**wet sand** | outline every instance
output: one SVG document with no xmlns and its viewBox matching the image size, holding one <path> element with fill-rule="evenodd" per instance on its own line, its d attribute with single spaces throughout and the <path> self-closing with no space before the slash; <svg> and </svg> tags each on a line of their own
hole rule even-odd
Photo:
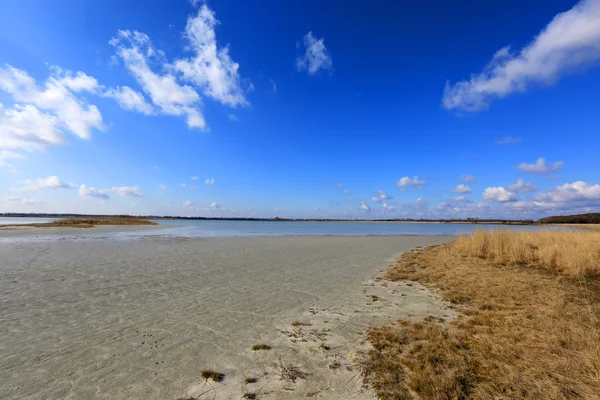
<svg viewBox="0 0 600 400">
<path fill-rule="evenodd" d="M 288 237 L 212 239 L 149 237 L 132 242 L 102 239 L 0 242 L 0 399 L 121 399 L 168 400 L 190 395 L 200 399 L 236 399 L 253 392 L 261 399 L 325 398 L 338 399 L 374 399 L 371 389 L 363 387 L 355 362 L 359 352 L 368 348 L 363 333 L 368 326 L 401 318 L 422 318 L 428 315 L 452 318 L 452 312 L 433 294 L 416 284 L 394 284 L 377 279 L 400 253 L 416 246 L 451 241 L 452 236 L 315 237 Z M 202 380 L 199 372 L 208 367 L 226 374 L 222 383 Z M 0 238 L 23 236 L 22 231 L 0 231 Z M 249 348 L 258 343 L 268 344 L 272 350 L 253 351 Z M 284 372 L 290 368 L 301 372 L 294 381 Z M 243 382 L 245 377 L 255 377 L 258 382 L 247 385 Z M 292 321 L 302 322 L 292 327 Z M 27 235 L 39 234 L 28 230 Z"/>
</svg>

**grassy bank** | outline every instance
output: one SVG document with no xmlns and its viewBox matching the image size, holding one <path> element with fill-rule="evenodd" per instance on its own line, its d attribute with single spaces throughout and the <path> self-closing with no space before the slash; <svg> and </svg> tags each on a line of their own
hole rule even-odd
<svg viewBox="0 0 600 400">
<path fill-rule="evenodd" d="M 38 227 L 42 228 L 51 227 L 64 227 L 87 228 L 102 225 L 155 225 L 155 223 L 147 219 L 129 216 L 111 216 L 107 217 L 92 217 L 88 218 L 84 217 L 70 218 L 61 219 L 46 223 L 23 224 L 1 225 L 0 227 Z"/>
<path fill-rule="evenodd" d="M 449 323 L 430 321 L 413 322 L 404 321 L 370 330 L 368 336 L 374 347 L 362 360 L 363 373 L 382 399 L 596 399 L 600 398 L 600 257 L 600 232 L 532 232 L 522 233 L 499 231 L 495 232 L 480 232 L 452 243 L 406 253 L 391 269 L 385 277 L 390 280 L 414 280 L 434 288 L 448 301 L 456 305 L 460 317 Z"/>
</svg>

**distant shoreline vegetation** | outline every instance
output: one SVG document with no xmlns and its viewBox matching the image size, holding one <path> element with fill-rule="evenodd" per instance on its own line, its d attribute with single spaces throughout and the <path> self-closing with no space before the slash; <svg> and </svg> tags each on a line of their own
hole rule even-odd
<svg viewBox="0 0 600 400">
<path fill-rule="evenodd" d="M 487 219 L 474 218 L 458 219 L 344 219 L 310 218 L 282 218 L 278 217 L 262 218 L 226 217 L 190 217 L 147 215 L 142 216 L 114 215 L 72 214 L 28 213 L 0 213 L 0 217 L 48 218 L 94 218 L 98 219 L 107 218 L 132 218 L 148 220 L 196 220 L 219 221 L 254 221 L 277 222 L 388 222 L 435 223 L 452 223 L 485 224 L 522 225 L 545 224 L 600 224 L 600 213 L 593 213 L 562 216 L 553 216 L 542 218 L 536 221 L 532 220 Z"/>
<path fill-rule="evenodd" d="M 118 215 L 69 214 L 37 213 L 0 213 L 0 217 L 48 218 L 137 218 L 149 220 L 198 220 L 221 221 L 245 221 L 288 222 L 409 222 L 432 223 L 458 223 L 481 224 L 501 224 L 524 225 L 535 224 L 534 220 L 519 220 L 487 219 L 472 218 L 462 219 L 360 219 L 338 219 L 316 218 L 287 218 L 273 217 L 267 218 L 223 217 L 190 217 L 168 216 L 148 215 L 140 216 Z"/>
</svg>

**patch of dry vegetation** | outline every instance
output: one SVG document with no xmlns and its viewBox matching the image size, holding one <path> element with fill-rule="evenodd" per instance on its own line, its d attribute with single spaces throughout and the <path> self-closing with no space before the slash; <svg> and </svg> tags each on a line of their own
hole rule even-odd
<svg viewBox="0 0 600 400">
<path fill-rule="evenodd" d="M 266 344 L 255 344 L 257 345 L 253 345 L 251 349 L 254 351 L 267 350 L 271 350 L 271 346 L 270 346 Z"/>
<path fill-rule="evenodd" d="M 594 232 L 571 232 L 491 233 L 479 232 L 472 237 L 466 237 L 449 244 L 406 253 L 388 273 L 386 280 L 414 280 L 437 289 L 446 301 L 459 305 L 460 317 L 448 325 L 432 321 L 412 322 L 404 321 L 370 330 L 368 336 L 374 347 L 361 362 L 363 373 L 382 399 L 600 399 L 600 277 L 592 262 L 600 250 L 600 237 Z M 573 248 L 585 253 L 579 256 Z"/>
<path fill-rule="evenodd" d="M 201 376 L 206 380 L 210 379 L 216 382 L 220 382 L 224 380 L 225 376 L 224 374 L 214 370 L 210 369 L 206 369 L 201 371 Z"/>
<path fill-rule="evenodd" d="M 23 224 L 2 225 L 2 227 L 21 227 L 25 226 L 34 227 L 64 227 L 89 228 L 100 225 L 156 225 L 156 223 L 150 220 L 142 218 L 129 216 L 109 216 L 105 217 L 81 217 L 67 218 L 45 223 Z"/>
<path fill-rule="evenodd" d="M 513 232 L 507 230 L 487 231 L 479 230 L 474 235 L 460 237 L 456 242 L 454 248 L 464 255 L 481 258 L 504 264 L 514 264 L 546 268 L 573 276 L 591 276 L 600 274 L 600 232 L 568 231 L 543 231 Z"/>
</svg>

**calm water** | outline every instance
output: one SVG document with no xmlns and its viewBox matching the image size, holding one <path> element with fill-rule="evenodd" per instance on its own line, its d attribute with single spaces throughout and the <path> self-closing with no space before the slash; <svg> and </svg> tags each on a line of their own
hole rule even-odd
<svg viewBox="0 0 600 400">
<path fill-rule="evenodd" d="M 0 217 L 0 225 L 19 224 L 43 223 L 50 222 L 54 221 L 57 218 L 38 218 L 18 217 Z"/>
<path fill-rule="evenodd" d="M 157 222 L 166 228 L 160 233 L 191 237 L 227 237 L 250 236 L 320 235 L 455 235 L 472 233 L 477 229 L 497 229 L 501 227 L 514 230 L 558 229 L 554 227 L 518 226 L 502 225 L 466 224 L 421 223 L 333 222 L 281 222 L 259 221 L 209 221 L 187 220 L 158 220 Z"/>
<path fill-rule="evenodd" d="M 155 220 L 160 225 L 158 229 L 109 233 L 83 229 L 75 234 L 60 236 L 64 240 L 70 237 L 75 240 L 81 240 L 95 238 L 108 238 L 126 240 L 134 240 L 150 235 L 198 238 L 213 238 L 267 236 L 311 235 L 347 235 L 354 236 L 377 235 L 456 235 L 472 233 L 477 229 L 495 229 L 502 228 L 514 230 L 562 229 L 555 227 L 517 226 L 505 225 L 422 223 L 401 223 L 329 222 L 281 222 L 259 221 L 211 221 L 189 220 Z M 53 219 L 35 218 L 0 218 L 0 225 L 7 224 L 18 224 L 48 222 Z M 36 240 L 55 240 L 55 235 L 36 235 Z"/>
</svg>

